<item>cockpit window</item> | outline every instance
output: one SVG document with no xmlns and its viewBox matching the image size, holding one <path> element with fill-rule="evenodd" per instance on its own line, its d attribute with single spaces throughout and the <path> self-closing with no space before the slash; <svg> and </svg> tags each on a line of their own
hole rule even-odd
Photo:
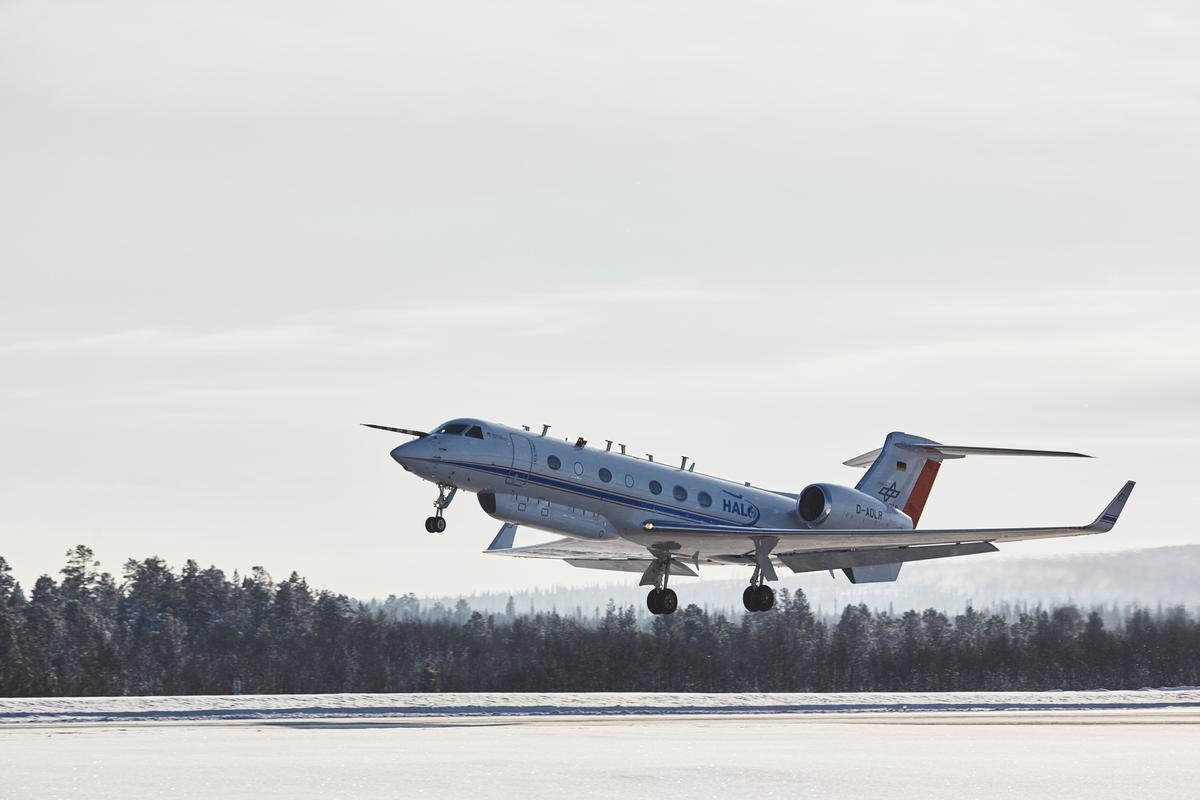
<svg viewBox="0 0 1200 800">
<path fill-rule="evenodd" d="M 482 430 L 480 426 L 476 425 L 471 427 L 466 431 L 465 436 L 480 439 L 484 438 Z"/>
<path fill-rule="evenodd" d="M 467 430 L 468 425 L 460 423 L 448 423 L 441 428 L 435 433 L 453 435 L 461 435 Z"/>
</svg>

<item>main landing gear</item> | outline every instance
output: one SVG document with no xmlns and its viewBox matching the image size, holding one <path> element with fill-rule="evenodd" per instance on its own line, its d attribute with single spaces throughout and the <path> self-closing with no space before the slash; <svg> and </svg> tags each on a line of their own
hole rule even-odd
<svg viewBox="0 0 1200 800">
<path fill-rule="evenodd" d="M 756 567 L 752 576 L 750 585 L 743 592 L 743 604 L 747 611 L 752 612 L 766 611 L 772 608 L 775 602 L 775 595 L 771 587 L 764 582 L 760 569 Z"/>
<path fill-rule="evenodd" d="M 658 615 L 663 614 L 670 614 L 674 613 L 678 605 L 677 595 L 672 589 L 666 588 L 661 589 L 655 588 L 650 591 L 647 597 L 647 605 L 652 614 Z"/>
<path fill-rule="evenodd" d="M 439 497 L 434 501 L 435 515 L 428 517 L 425 521 L 425 529 L 431 533 L 440 533 L 446 530 L 446 521 L 443 516 L 443 512 L 450 504 L 457 491 L 457 487 L 438 483 Z"/>
<path fill-rule="evenodd" d="M 651 613 L 655 615 L 675 613 L 678 605 L 677 594 L 667 586 L 670 569 L 670 558 L 657 561 L 657 585 L 647 594 L 647 606 Z"/>
</svg>

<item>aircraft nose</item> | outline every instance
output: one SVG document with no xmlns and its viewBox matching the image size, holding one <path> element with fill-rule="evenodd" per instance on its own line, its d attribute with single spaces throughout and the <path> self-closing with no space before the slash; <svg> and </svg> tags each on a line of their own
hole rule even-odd
<svg viewBox="0 0 1200 800">
<path fill-rule="evenodd" d="M 392 458 L 406 470 L 412 471 L 412 452 L 411 450 L 413 442 L 409 442 L 398 446 L 393 449 L 390 454 Z"/>
</svg>

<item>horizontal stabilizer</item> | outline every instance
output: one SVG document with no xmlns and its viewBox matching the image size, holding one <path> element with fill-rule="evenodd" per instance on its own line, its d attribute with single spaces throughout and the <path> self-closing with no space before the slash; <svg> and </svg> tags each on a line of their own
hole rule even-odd
<svg viewBox="0 0 1200 800">
<path fill-rule="evenodd" d="M 1059 457 L 1092 458 L 1088 455 L 1069 451 L 963 446 L 931 444 L 904 443 L 895 445 L 896 449 L 910 451 L 937 460 L 962 458 L 969 455 L 1014 456 Z M 843 462 L 845 466 L 866 468 L 871 466 L 881 453 L 883 448 L 878 448 Z"/>
</svg>

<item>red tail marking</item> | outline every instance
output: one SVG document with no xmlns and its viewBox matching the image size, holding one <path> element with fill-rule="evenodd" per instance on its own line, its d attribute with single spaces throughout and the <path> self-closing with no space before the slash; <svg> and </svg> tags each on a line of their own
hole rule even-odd
<svg viewBox="0 0 1200 800">
<path fill-rule="evenodd" d="M 935 460 L 928 460 L 924 465 L 921 472 L 916 481 L 903 510 L 913 521 L 914 528 L 917 526 L 940 466 L 940 462 Z"/>
</svg>

